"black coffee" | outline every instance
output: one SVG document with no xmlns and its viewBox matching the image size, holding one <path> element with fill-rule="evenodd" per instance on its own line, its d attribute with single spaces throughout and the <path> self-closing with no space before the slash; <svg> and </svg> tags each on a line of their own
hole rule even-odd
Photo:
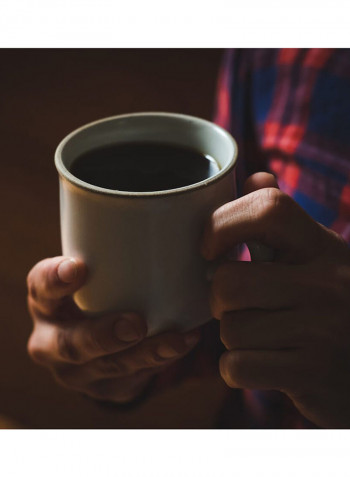
<svg viewBox="0 0 350 477">
<path fill-rule="evenodd" d="M 199 182 L 215 174 L 219 169 L 217 162 L 211 157 L 190 148 L 174 145 L 146 142 L 148 143 L 125 143 L 106 146 L 88 151 L 75 159 L 70 170 L 72 174 L 83 181 L 93 185 L 113 190 L 136 192 L 160 191 L 178 188 Z"/>
</svg>

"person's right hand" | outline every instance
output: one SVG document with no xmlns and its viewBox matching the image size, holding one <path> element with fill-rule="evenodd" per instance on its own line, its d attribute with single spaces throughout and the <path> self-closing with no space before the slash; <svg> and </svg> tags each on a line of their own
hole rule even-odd
<svg viewBox="0 0 350 477">
<path fill-rule="evenodd" d="M 86 266 L 81 262 L 63 256 L 43 260 L 34 266 L 27 276 L 28 292 L 28 306 L 34 325 L 33 330 L 28 342 L 28 353 L 34 361 L 49 368 L 59 382 L 66 387 L 83 393 L 97 399 L 119 403 L 129 402 L 139 396 L 154 375 L 162 371 L 169 365 L 189 352 L 199 340 L 200 334 L 198 329 L 185 334 L 175 333 L 166 333 L 146 339 L 147 329 L 145 321 L 135 313 L 114 313 L 98 318 L 87 318 L 73 302 L 71 295 L 81 287 L 87 276 Z"/>
</svg>

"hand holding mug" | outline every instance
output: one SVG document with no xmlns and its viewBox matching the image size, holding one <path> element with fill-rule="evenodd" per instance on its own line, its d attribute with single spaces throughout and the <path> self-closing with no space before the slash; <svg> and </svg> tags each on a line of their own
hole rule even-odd
<svg viewBox="0 0 350 477">
<path fill-rule="evenodd" d="M 261 172 L 249 178 L 246 184 L 246 195 L 217 209 L 209 221 L 204 238 L 202 250 L 206 259 L 212 260 L 222 256 L 236 244 L 255 240 L 275 249 L 274 263 L 233 262 L 225 263 L 218 268 L 213 278 L 211 293 L 211 307 L 213 315 L 220 320 L 221 338 L 228 351 L 221 357 L 220 366 L 221 375 L 230 387 L 267 390 L 280 390 L 288 395 L 302 414 L 321 427 L 350 427 L 349 401 L 350 397 L 350 251 L 348 245 L 339 235 L 316 222 L 288 196 L 277 189 L 277 184 L 273 176 Z"/>
<path fill-rule="evenodd" d="M 95 399 L 120 403 L 128 402 L 138 397 L 155 375 L 163 371 L 170 365 L 190 351 L 200 339 L 199 329 L 185 334 L 177 333 L 165 333 L 147 339 L 147 325 L 142 317 L 132 312 L 112 313 L 96 318 L 85 317 L 74 302 L 71 295 L 81 287 L 86 279 L 88 270 L 82 262 L 65 257 L 57 257 L 44 260 L 35 265 L 28 275 L 28 306 L 34 324 L 34 328 L 28 343 L 28 352 L 34 361 L 49 368 L 60 384 L 73 390 L 81 392 Z"/>
</svg>

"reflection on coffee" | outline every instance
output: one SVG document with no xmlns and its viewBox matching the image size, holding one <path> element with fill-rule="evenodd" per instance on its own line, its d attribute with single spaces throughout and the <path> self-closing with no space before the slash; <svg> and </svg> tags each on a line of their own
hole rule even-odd
<svg viewBox="0 0 350 477">
<path fill-rule="evenodd" d="M 190 148 L 174 145 L 146 142 L 148 143 L 124 143 L 105 146 L 88 151 L 75 159 L 70 169 L 71 173 L 81 180 L 90 184 L 108 189 L 133 192 L 144 192 L 168 190 L 187 186 L 204 180 L 216 174 L 220 168 L 214 158 Z"/>
</svg>

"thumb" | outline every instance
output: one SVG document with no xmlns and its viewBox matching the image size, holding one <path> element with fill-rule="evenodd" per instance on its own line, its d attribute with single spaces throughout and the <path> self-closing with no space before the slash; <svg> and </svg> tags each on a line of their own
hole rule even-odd
<svg viewBox="0 0 350 477">
<path fill-rule="evenodd" d="M 28 297 L 29 304 L 34 304 L 38 305 L 48 313 L 53 316 L 55 310 L 59 308 L 65 298 L 71 295 L 81 287 L 87 278 L 87 268 L 81 260 L 62 256 L 45 259 L 37 263 L 30 271 L 27 277 Z"/>
</svg>

